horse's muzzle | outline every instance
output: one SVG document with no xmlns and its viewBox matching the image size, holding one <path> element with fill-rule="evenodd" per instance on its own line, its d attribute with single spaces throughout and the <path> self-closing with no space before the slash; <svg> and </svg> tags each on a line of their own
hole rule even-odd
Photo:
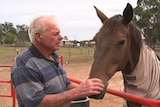
<svg viewBox="0 0 160 107">
<path fill-rule="evenodd" d="M 106 92 L 106 88 L 99 94 L 89 96 L 89 98 L 99 99 L 103 99 L 104 96 Z"/>
</svg>

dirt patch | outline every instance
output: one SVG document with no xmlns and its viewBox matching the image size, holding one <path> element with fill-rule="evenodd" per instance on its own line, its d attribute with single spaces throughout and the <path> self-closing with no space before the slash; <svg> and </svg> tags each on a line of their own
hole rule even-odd
<svg viewBox="0 0 160 107">
<path fill-rule="evenodd" d="M 89 72 L 91 68 L 91 63 L 87 63 L 75 64 L 70 63 L 68 64 L 64 64 L 64 68 L 66 71 L 68 76 L 69 76 L 82 80 L 86 78 L 87 77 L 88 77 Z M 102 100 L 98 100 L 90 99 L 90 107 L 122 107 L 122 98 L 109 94 L 106 94 L 104 98 Z M 108 88 L 111 88 L 116 90 L 120 90 L 120 87 L 122 83 L 122 77 L 120 72 L 119 72 L 115 74 L 113 78 L 109 81 L 109 85 Z M 2 68 L 0 70 L 0 80 L 10 80 L 10 69 Z M 13 107 L 12 104 L 12 99 L 10 98 L 0 97 L 0 107 Z M 10 85 L 2 83 L 0 83 L 0 94 L 10 94 Z"/>
</svg>

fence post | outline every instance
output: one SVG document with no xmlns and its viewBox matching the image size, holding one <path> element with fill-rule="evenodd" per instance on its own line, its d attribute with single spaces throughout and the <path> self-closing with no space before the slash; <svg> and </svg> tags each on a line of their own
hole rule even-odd
<svg viewBox="0 0 160 107">
<path fill-rule="evenodd" d="M 12 83 L 11 81 L 11 95 L 13 98 L 13 107 L 16 107 L 16 96 L 13 84 Z"/>
<path fill-rule="evenodd" d="M 59 56 L 61 65 L 63 68 L 64 63 L 64 59 L 63 56 Z"/>
</svg>

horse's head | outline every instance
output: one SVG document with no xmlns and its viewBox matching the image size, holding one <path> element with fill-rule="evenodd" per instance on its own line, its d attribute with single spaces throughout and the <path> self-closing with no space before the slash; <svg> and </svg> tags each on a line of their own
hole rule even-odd
<svg viewBox="0 0 160 107">
<path fill-rule="evenodd" d="M 102 21 L 103 25 L 97 34 L 95 35 L 94 39 L 96 43 L 95 52 L 95 56 L 94 54 L 95 59 L 92 66 L 90 74 L 90 78 L 94 78 L 94 77 L 98 78 L 102 80 L 105 87 L 104 91 L 101 94 L 97 95 L 89 96 L 92 98 L 100 99 L 104 97 L 108 83 L 109 79 L 118 71 L 124 69 L 129 59 L 130 55 L 129 51 L 130 45 L 130 33 L 129 24 L 132 19 L 133 15 L 133 10 L 131 5 L 129 4 L 127 4 L 127 5 L 123 12 L 123 16 L 119 15 L 114 16 L 110 18 L 109 18 L 103 13 L 98 9 L 95 7 L 97 14 L 101 21 Z"/>
</svg>

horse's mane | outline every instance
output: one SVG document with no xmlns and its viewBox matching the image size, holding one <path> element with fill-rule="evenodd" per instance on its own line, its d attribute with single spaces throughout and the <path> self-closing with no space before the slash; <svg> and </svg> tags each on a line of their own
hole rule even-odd
<svg viewBox="0 0 160 107">
<path fill-rule="evenodd" d="M 140 52 L 142 45 L 142 36 L 141 32 L 136 25 L 132 22 L 129 23 L 130 37 L 130 52 L 131 58 L 129 64 L 128 62 L 128 67 L 126 67 L 128 70 L 128 74 L 130 70 L 130 73 L 135 67 L 137 65 L 140 53 Z"/>
<path fill-rule="evenodd" d="M 142 33 L 141 32 L 136 25 L 132 22 L 129 24 L 130 31 L 131 43 L 132 45 L 133 43 L 134 47 L 141 48 L 142 44 Z"/>
</svg>

